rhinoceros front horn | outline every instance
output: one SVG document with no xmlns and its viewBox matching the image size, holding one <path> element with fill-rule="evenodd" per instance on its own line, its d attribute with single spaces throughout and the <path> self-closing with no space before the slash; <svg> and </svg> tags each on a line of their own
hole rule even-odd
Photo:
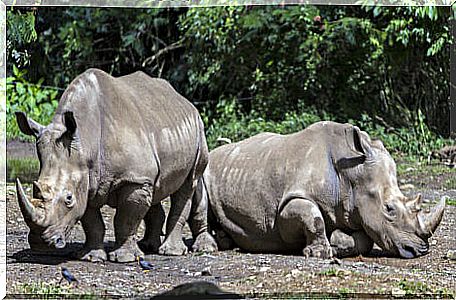
<svg viewBox="0 0 456 300">
<path fill-rule="evenodd" d="M 440 223 L 443 216 L 444 210 L 445 208 L 446 196 L 443 196 L 440 200 L 440 202 L 429 211 L 431 212 L 427 212 L 421 211 L 419 212 L 418 216 L 422 229 L 426 235 L 431 236 L 435 231 Z"/>
<path fill-rule="evenodd" d="M 20 208 L 25 219 L 32 221 L 33 223 L 37 223 L 38 219 L 38 213 L 36 209 L 32 203 L 30 202 L 25 193 L 20 181 L 17 177 L 16 182 L 17 197 L 18 199 Z"/>
</svg>

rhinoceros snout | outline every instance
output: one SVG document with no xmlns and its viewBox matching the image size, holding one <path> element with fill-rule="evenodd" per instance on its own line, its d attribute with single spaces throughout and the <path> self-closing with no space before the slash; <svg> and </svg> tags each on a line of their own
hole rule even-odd
<svg viewBox="0 0 456 300">
<path fill-rule="evenodd" d="M 49 243 L 50 246 L 54 246 L 55 248 L 60 249 L 64 248 L 66 246 L 66 242 L 64 237 L 62 235 L 58 234 L 53 236 L 52 236 L 48 243 Z"/>
</svg>

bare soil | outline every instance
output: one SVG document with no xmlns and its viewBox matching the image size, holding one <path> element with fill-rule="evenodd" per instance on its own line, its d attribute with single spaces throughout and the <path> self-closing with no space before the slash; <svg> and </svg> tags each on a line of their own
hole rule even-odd
<svg viewBox="0 0 456 300">
<path fill-rule="evenodd" d="M 370 255 L 338 260 L 305 259 L 301 256 L 243 253 L 237 250 L 207 254 L 193 253 L 180 257 L 170 257 L 155 255 L 146 256 L 153 266 L 153 270 L 145 273 L 137 263 L 124 264 L 83 262 L 71 258 L 69 252 L 81 247 L 85 237 L 79 223 L 73 230 L 70 244 L 65 250 L 45 255 L 35 255 L 30 252 L 27 240 L 28 230 L 18 207 L 14 185 L 7 184 L 7 291 L 10 298 L 17 298 L 26 293 L 67 293 L 81 295 L 92 295 L 95 299 L 102 296 L 113 297 L 148 297 L 167 290 L 179 284 L 200 280 L 213 282 L 226 291 L 240 293 L 252 298 L 273 297 L 292 297 L 310 293 L 314 296 L 330 295 L 334 296 L 355 297 L 365 296 L 372 297 L 401 297 L 408 296 L 433 298 L 440 297 L 456 298 L 456 261 L 447 258 L 448 250 L 456 250 L 456 206 L 448 206 L 441 224 L 430 242 L 431 246 L 430 253 L 422 257 L 408 260 L 388 257 L 379 249 L 374 249 Z M 444 170 L 437 172 L 431 167 L 413 165 L 401 173 L 399 178 L 402 185 L 414 184 L 414 193 L 421 192 L 427 199 L 438 199 L 445 194 L 456 199 L 456 190 L 448 187 L 448 182 L 455 178 L 456 170 Z M 110 246 L 114 240 L 112 224 L 113 210 L 107 207 L 102 210 L 107 225 L 106 246 Z M 80 282 L 75 286 L 70 286 L 61 279 L 60 267 L 67 267 Z M 187 242 L 190 242 L 191 235 L 187 227 L 185 234 Z M 29 185 L 26 192 L 30 193 Z"/>
</svg>

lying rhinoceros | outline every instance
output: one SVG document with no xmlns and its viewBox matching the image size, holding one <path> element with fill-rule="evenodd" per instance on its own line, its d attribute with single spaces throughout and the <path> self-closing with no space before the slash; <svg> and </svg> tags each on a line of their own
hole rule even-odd
<svg viewBox="0 0 456 300">
<path fill-rule="evenodd" d="M 32 249 L 44 249 L 48 246 L 65 247 L 67 236 L 77 220 L 81 220 L 86 237 L 82 260 L 101 261 L 108 259 L 102 243 L 106 229 L 99 209 L 106 204 L 116 209 L 114 223 L 116 243 L 115 248 L 109 255 L 110 261 L 123 262 L 134 261 L 136 256 L 143 255 L 135 240 L 136 231 L 141 220 L 145 220 L 146 230 L 144 238 L 140 244 L 147 251 L 155 251 L 167 255 L 183 255 L 187 249 L 182 240 L 181 231 L 190 211 L 192 195 L 207 163 L 208 152 L 202 122 L 197 111 L 191 103 L 177 93 L 168 82 L 161 79 L 154 79 L 141 72 L 115 78 L 100 70 L 89 69 L 73 81 L 64 93 L 51 123 L 45 127 L 28 118 L 21 111 L 16 114 L 18 124 L 23 133 L 36 137 L 36 144 L 40 165 L 39 180 L 33 183 L 33 200 L 28 200 L 18 179 L 17 192 L 20 206 L 25 219 L 30 228 L 29 243 Z M 162 245 L 160 239 L 164 214 L 160 201 L 171 194 L 171 208 L 168 216 L 166 238 Z M 209 250 L 212 245 L 205 244 L 208 240 L 206 231 L 201 229 L 194 245 L 195 250 Z"/>
<path fill-rule="evenodd" d="M 445 204 L 444 199 L 428 213 L 420 208 L 421 198 L 407 199 L 398 188 L 395 163 L 380 141 L 372 141 L 366 133 L 351 125 L 332 122 L 319 122 L 300 132 L 288 135 L 263 133 L 237 143 L 222 146 L 209 153 L 209 163 L 195 196 L 201 208 L 208 201 L 211 213 L 216 221 L 214 226 L 220 249 L 227 248 L 231 241 L 244 250 L 256 252 L 275 252 L 302 251 L 305 256 L 328 258 L 334 255 L 341 256 L 364 254 L 371 250 L 374 242 L 389 253 L 406 258 L 416 257 L 425 254 L 429 248 L 428 239 L 436 229 L 443 215 Z"/>
</svg>

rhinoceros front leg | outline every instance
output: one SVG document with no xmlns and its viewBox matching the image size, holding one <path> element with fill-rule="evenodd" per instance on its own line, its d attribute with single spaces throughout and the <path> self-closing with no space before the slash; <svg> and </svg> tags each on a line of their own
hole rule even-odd
<svg viewBox="0 0 456 300">
<path fill-rule="evenodd" d="M 372 249 L 374 244 L 372 240 L 365 232 L 361 231 L 356 231 L 350 234 L 347 234 L 337 229 L 331 233 L 330 243 L 332 248 L 333 254 L 339 258 L 352 256 L 365 255 L 369 253 Z"/>
<path fill-rule="evenodd" d="M 326 232 L 323 217 L 317 205 L 312 201 L 300 198 L 295 198 L 288 201 L 282 209 L 279 216 L 278 223 L 280 234 L 282 238 L 286 243 L 295 244 L 305 244 L 305 248 L 303 250 L 303 256 L 308 257 L 328 258 L 332 257 L 332 252 L 330 244 L 326 236 Z"/>
<path fill-rule="evenodd" d="M 77 255 L 80 259 L 93 262 L 101 262 L 107 260 L 107 255 L 105 251 L 103 242 L 105 233 L 105 225 L 99 208 L 87 207 L 86 211 L 81 220 L 82 225 L 85 233 L 86 241 L 83 249 Z"/>
<path fill-rule="evenodd" d="M 162 241 L 161 239 L 162 233 L 163 225 L 165 221 L 165 212 L 160 202 L 159 204 L 152 206 L 147 213 L 144 219 L 145 223 L 145 233 L 143 239 L 138 243 L 140 247 L 144 252 L 149 253 L 157 253 Z"/>
<path fill-rule="evenodd" d="M 109 260 L 115 262 L 134 262 L 138 256 L 142 256 L 143 252 L 138 248 L 136 237 L 137 230 L 141 221 L 149 210 L 152 200 L 151 191 L 145 186 L 135 185 L 131 184 L 124 187 L 119 191 L 117 197 L 118 199 L 116 211 L 114 218 L 115 244 L 114 250 L 109 253 Z"/>
</svg>

